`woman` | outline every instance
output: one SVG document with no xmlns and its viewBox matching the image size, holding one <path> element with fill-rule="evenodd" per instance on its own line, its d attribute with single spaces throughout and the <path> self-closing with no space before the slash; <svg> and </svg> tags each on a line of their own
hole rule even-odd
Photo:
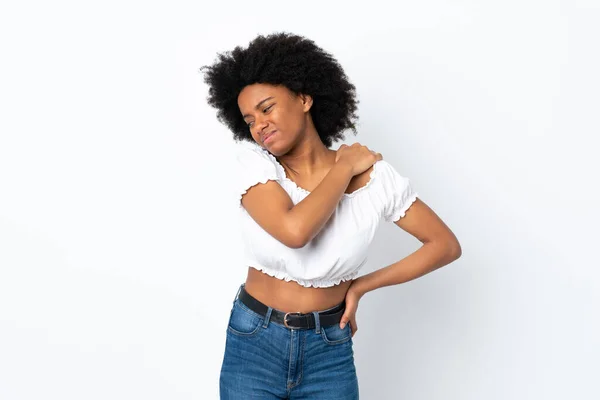
<svg viewBox="0 0 600 400">
<path fill-rule="evenodd" d="M 217 109 L 218 119 L 229 127 L 237 140 L 241 227 L 244 239 L 248 275 L 233 299 L 220 378 L 220 399 L 358 399 L 359 393 L 353 354 L 353 337 L 358 329 L 356 314 L 359 301 L 364 294 L 380 287 L 402 283 L 419 277 L 460 257 L 461 249 L 456 237 L 431 209 L 418 198 L 408 179 L 402 176 L 377 153 L 357 143 L 334 150 L 330 149 L 333 142 L 344 138 L 343 131 L 355 128 L 357 103 L 355 89 L 335 59 L 308 39 L 287 33 L 256 37 L 246 48 L 238 47 L 221 55 L 213 65 L 203 68 L 209 89 L 208 103 Z M 368 247 L 381 219 L 394 223 L 420 240 L 424 246 L 399 262 L 360 277 L 358 273 L 366 259 Z"/>
</svg>

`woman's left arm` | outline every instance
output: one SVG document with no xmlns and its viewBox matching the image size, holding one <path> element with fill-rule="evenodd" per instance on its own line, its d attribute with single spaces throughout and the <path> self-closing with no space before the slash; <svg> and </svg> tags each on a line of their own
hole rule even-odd
<svg viewBox="0 0 600 400">
<path fill-rule="evenodd" d="M 355 315 L 359 300 L 366 293 L 381 287 L 399 284 L 415 279 L 435 270 L 454 261 L 460 257 L 462 253 L 461 246 L 454 234 L 429 206 L 418 198 L 408 209 L 405 215 L 394 223 L 423 243 L 421 247 L 410 255 L 395 263 L 355 279 L 350 286 L 346 295 L 346 311 L 340 322 L 340 327 L 344 327 L 345 323 L 350 322 L 353 336 L 357 329 Z"/>
</svg>

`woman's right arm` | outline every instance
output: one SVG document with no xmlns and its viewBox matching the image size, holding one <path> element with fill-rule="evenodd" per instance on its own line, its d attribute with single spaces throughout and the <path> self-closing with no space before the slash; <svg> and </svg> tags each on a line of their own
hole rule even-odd
<svg viewBox="0 0 600 400">
<path fill-rule="evenodd" d="M 356 143 L 351 146 L 342 145 L 338 151 L 338 159 L 329 172 L 317 187 L 299 203 L 294 205 L 287 192 L 281 187 L 279 183 L 271 180 L 264 183 L 260 183 L 248 189 L 241 199 L 242 204 L 250 216 L 266 231 L 272 236 L 287 246 L 293 248 L 301 248 L 316 236 L 334 212 L 349 183 L 354 175 L 358 175 L 369 168 L 377 161 L 382 159 L 381 154 L 370 151 L 364 146 Z"/>
</svg>

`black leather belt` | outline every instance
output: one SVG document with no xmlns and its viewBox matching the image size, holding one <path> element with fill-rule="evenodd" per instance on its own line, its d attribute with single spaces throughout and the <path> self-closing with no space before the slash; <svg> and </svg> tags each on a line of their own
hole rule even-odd
<svg viewBox="0 0 600 400">
<path fill-rule="evenodd" d="M 289 328 L 298 329 L 310 329 L 315 328 L 315 319 L 313 313 L 284 312 L 273 308 L 270 320 L 281 324 Z M 345 300 L 329 310 L 317 313 L 319 316 L 320 326 L 326 326 L 333 325 L 340 322 L 345 310 Z M 241 286 L 238 298 L 243 304 L 253 311 L 264 317 L 268 310 L 268 306 L 259 301 L 246 292 L 245 287 Z"/>
</svg>

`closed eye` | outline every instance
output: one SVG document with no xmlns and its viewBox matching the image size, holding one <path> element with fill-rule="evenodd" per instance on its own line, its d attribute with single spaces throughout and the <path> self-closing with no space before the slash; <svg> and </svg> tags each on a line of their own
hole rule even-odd
<svg viewBox="0 0 600 400">
<path fill-rule="evenodd" d="M 276 103 L 274 103 L 267 107 L 262 110 L 264 114 L 265 113 L 268 113 L 273 107 Z M 253 123 L 253 121 L 249 122 L 247 124 L 248 127 L 251 127 Z"/>
</svg>

